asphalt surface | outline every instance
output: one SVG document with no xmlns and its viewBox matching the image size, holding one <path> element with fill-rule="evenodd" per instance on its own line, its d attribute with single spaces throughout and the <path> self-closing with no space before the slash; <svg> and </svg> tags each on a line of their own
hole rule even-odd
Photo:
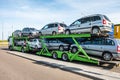
<svg viewBox="0 0 120 80">
<path fill-rule="evenodd" d="M 93 78 L 88 78 L 85 76 L 73 73 L 67 71 L 61 70 L 60 69 L 47 66 L 43 65 L 40 64 L 35 62 L 35 61 L 30 60 L 16 56 L 12 55 L 7 53 L 7 50 L 0 49 L 0 80 L 89 80 Z"/>
</svg>

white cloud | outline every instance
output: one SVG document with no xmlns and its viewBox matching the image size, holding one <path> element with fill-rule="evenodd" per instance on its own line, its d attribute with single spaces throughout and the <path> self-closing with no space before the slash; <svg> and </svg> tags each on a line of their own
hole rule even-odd
<svg viewBox="0 0 120 80">
<path fill-rule="evenodd" d="M 0 9 L 0 17 L 4 18 L 4 21 L 5 25 L 3 26 L 11 28 L 12 24 L 14 26 L 14 30 L 17 29 L 21 29 L 26 26 L 34 27 L 38 29 L 42 28 L 45 24 L 47 24 L 51 22 L 64 22 L 68 25 L 70 24 L 77 19 L 83 16 L 89 15 L 92 14 L 96 14 L 98 13 L 105 14 L 110 18 L 112 22 L 116 24 L 120 23 L 120 16 L 119 7 L 116 6 L 120 6 L 118 3 L 120 2 L 120 1 L 116 0 L 109 0 L 106 4 L 105 0 L 99 0 L 101 1 L 95 0 L 89 0 L 91 1 L 85 0 L 55 0 L 55 2 L 44 6 L 38 5 L 37 6 L 39 7 L 33 7 L 36 5 L 28 5 L 30 4 L 26 2 L 28 1 L 22 2 L 24 3 L 18 1 L 19 5 L 20 6 L 15 6 L 18 8 L 16 9 Z M 56 6 L 61 6 L 61 9 L 54 9 L 54 7 L 58 7 Z M 62 6 L 60 5 L 64 5 L 64 7 Z M 64 9 L 67 8 L 67 10 Z M 10 28 L 9 30 L 11 31 Z M 6 31 L 8 31 L 7 29 Z"/>
</svg>

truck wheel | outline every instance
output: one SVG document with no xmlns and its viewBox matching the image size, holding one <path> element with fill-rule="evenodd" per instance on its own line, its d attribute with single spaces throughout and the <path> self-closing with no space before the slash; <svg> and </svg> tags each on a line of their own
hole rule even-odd
<svg viewBox="0 0 120 80">
<path fill-rule="evenodd" d="M 12 46 L 9 46 L 9 50 L 12 51 L 13 50 Z"/>
<path fill-rule="evenodd" d="M 58 57 L 56 52 L 53 52 L 52 57 L 55 59 L 59 58 Z"/>
<path fill-rule="evenodd" d="M 24 47 L 22 47 L 21 50 L 22 53 L 26 52 L 24 51 Z"/>
<path fill-rule="evenodd" d="M 67 61 L 68 60 L 68 56 L 65 52 L 62 56 L 62 60 Z"/>
<path fill-rule="evenodd" d="M 38 49 L 38 47 L 39 46 L 35 45 L 35 49 Z"/>
<path fill-rule="evenodd" d="M 103 56 L 102 56 L 104 60 L 109 61 L 111 61 L 113 58 L 112 54 L 108 52 L 103 53 Z"/>
</svg>

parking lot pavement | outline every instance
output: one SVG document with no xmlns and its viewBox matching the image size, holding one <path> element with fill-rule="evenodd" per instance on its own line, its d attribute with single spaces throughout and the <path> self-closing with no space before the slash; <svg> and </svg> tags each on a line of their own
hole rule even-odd
<svg viewBox="0 0 120 80">
<path fill-rule="evenodd" d="M 64 70 L 65 70 L 75 73 L 83 75 L 88 75 L 86 76 L 93 77 L 98 79 L 113 80 L 120 80 L 120 73 L 113 72 L 108 70 L 103 69 L 99 69 L 92 67 L 84 65 L 77 64 L 73 63 L 67 62 L 62 61 L 49 58 L 45 57 L 38 56 L 30 54 L 23 53 L 14 51 L 8 51 L 8 53 L 18 56 L 22 57 L 27 59 L 34 60 L 36 64 L 44 65 L 57 68 Z"/>
</svg>

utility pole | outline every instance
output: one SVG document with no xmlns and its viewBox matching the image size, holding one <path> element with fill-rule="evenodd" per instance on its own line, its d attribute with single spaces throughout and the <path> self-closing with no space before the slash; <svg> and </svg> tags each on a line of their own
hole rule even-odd
<svg viewBox="0 0 120 80">
<path fill-rule="evenodd" d="M 2 21 L 2 41 L 4 38 L 4 23 Z"/>
</svg>

